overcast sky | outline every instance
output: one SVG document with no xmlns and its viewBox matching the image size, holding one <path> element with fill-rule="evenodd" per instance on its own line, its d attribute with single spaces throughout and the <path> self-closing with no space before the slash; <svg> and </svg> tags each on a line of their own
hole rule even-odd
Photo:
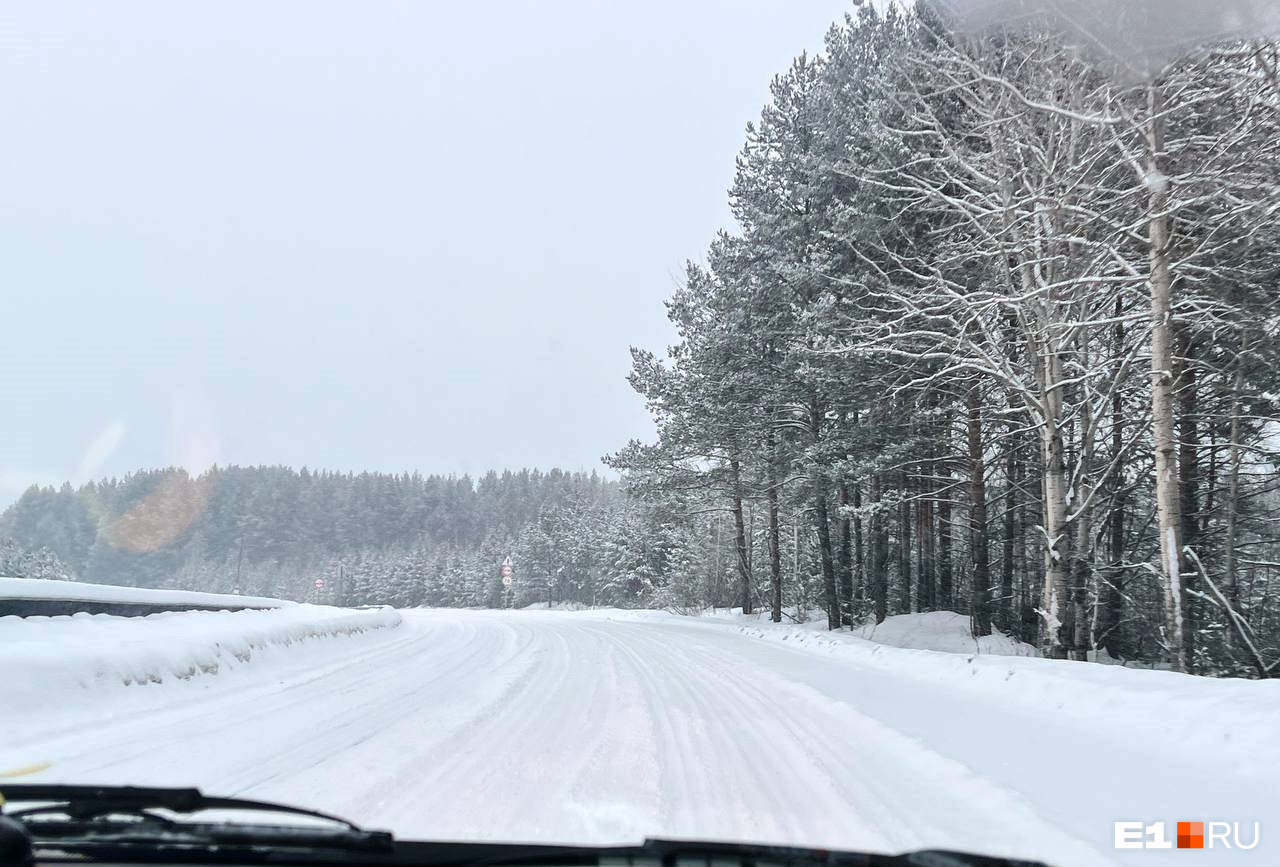
<svg viewBox="0 0 1280 867">
<path fill-rule="evenodd" d="M 595 468 L 601 455 L 651 431 L 642 403 L 625 384 L 630 344 L 659 349 L 671 341 L 662 304 L 684 267 L 730 219 L 725 198 L 744 127 L 767 99 L 769 79 L 802 50 L 820 48 L 823 32 L 852 5 L 845 0 L 699 0 L 490 2 L 102 3 L 8 3 L 0 14 L 0 101 L 5 119 L 0 164 L 0 281 L 4 297 L 0 352 L 0 505 L 34 482 L 79 481 L 151 466 L 274 463 L 321 468 L 471 472 L 519 466 Z"/>
</svg>

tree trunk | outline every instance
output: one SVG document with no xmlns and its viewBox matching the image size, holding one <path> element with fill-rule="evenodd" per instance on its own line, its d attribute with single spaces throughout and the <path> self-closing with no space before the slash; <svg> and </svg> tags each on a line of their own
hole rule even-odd
<svg viewBox="0 0 1280 867">
<path fill-rule="evenodd" d="M 1092 405 L 1087 398 L 1080 402 L 1079 428 L 1080 432 L 1076 490 L 1071 502 L 1072 507 L 1078 511 L 1073 523 L 1075 537 L 1071 550 L 1072 635 L 1068 650 L 1068 658 L 1086 661 L 1089 642 L 1088 589 L 1093 576 L 1092 508 L 1088 505 L 1093 494 L 1094 450 Z M 1077 349 L 1077 360 L 1081 368 L 1090 370 L 1091 362 L 1087 336 L 1082 332 Z"/>
<path fill-rule="evenodd" d="M 861 603 L 865 597 L 866 587 L 866 578 L 863 523 L 860 512 L 862 505 L 861 485 L 855 485 L 853 489 L 853 505 L 855 512 L 853 519 L 855 564 L 854 585 L 855 589 L 854 594 L 856 600 Z"/>
<path fill-rule="evenodd" d="M 946 490 L 941 493 L 938 506 L 939 524 L 939 533 L 937 597 L 937 604 L 941 610 L 950 610 L 953 606 L 952 524 L 952 493 L 950 489 L 951 474 L 948 468 L 946 478 Z"/>
<path fill-rule="evenodd" d="M 1015 514 L 1016 510 L 1017 454 L 1013 421 L 1010 420 L 1006 434 L 1006 452 L 1004 473 L 1006 486 L 1004 494 L 1002 525 L 1001 589 L 998 610 L 998 622 L 1001 629 L 1011 634 L 1015 633 L 1013 608 L 1014 594 Z"/>
<path fill-rule="evenodd" d="M 1181 513 L 1181 546 L 1194 548 L 1198 542 L 1199 518 L 1199 471 L 1198 379 L 1194 358 L 1195 352 L 1194 335 L 1188 326 L 1174 322 L 1174 336 L 1177 352 L 1174 362 L 1176 373 L 1174 387 L 1178 420 L 1179 454 L 1179 506 Z M 1187 569 L 1182 576 L 1182 582 L 1187 596 L 1184 607 L 1182 639 L 1185 647 L 1194 648 L 1197 613 L 1196 593 L 1198 578 L 1194 569 Z"/>
<path fill-rule="evenodd" d="M 921 482 L 921 498 L 917 504 L 917 573 L 916 588 L 917 610 L 928 611 L 935 609 L 935 558 L 936 536 L 932 483 L 933 465 L 931 461 L 925 464 Z"/>
<path fill-rule="evenodd" d="M 1107 582 L 1103 590 L 1101 602 L 1102 609 L 1097 640 L 1114 658 L 1128 658 L 1130 650 L 1122 632 L 1125 599 L 1124 595 L 1127 576 L 1126 571 L 1122 566 L 1124 554 L 1124 536 L 1125 506 L 1122 499 L 1117 501 L 1107 517 L 1108 527 L 1108 559 L 1110 564 L 1107 570 Z"/>
<path fill-rule="evenodd" d="M 813 493 L 824 588 L 825 603 L 827 611 L 829 629 L 838 629 L 841 624 L 840 608 L 837 593 L 834 562 L 828 510 L 826 485 L 820 478 L 819 474 L 815 473 Z"/>
<path fill-rule="evenodd" d="M 1172 294 L 1170 264 L 1170 221 L 1166 211 L 1169 202 L 1167 177 L 1163 172 L 1164 129 L 1162 84 L 1154 83 L 1149 87 L 1148 162 L 1147 173 L 1150 183 L 1148 232 L 1152 331 L 1151 362 L 1152 421 L 1154 448 L 1156 501 L 1165 614 L 1165 638 L 1173 670 L 1191 672 L 1194 649 L 1185 641 L 1184 622 L 1187 598 L 1182 578 L 1180 487 L 1174 419 L 1172 329 Z"/>
<path fill-rule="evenodd" d="M 1014 554 L 1015 570 L 1015 581 L 1019 596 L 1019 624 L 1018 635 L 1020 640 L 1039 645 L 1041 642 L 1039 632 L 1042 620 L 1037 614 L 1033 601 L 1029 563 L 1027 530 L 1028 526 L 1029 498 L 1020 496 L 1016 509 Z M 1027 463 L 1025 459 L 1019 461 L 1017 468 L 1019 485 L 1025 489 L 1027 477 Z M 1034 559 L 1035 553 L 1033 548 L 1030 556 Z"/>
<path fill-rule="evenodd" d="M 871 478 L 870 491 L 872 514 L 870 521 L 871 544 L 868 571 L 876 622 L 883 622 L 887 615 L 887 595 L 888 585 L 886 572 L 888 559 L 886 517 L 880 510 L 882 495 L 882 483 L 879 474 L 873 474 Z"/>
<path fill-rule="evenodd" d="M 847 484 L 841 484 L 838 490 L 839 514 L 837 522 L 840 546 L 839 551 L 839 599 L 841 610 L 842 622 L 846 625 L 852 626 L 853 597 L 853 561 L 851 520 L 848 511 L 850 497 Z"/>
<path fill-rule="evenodd" d="M 1245 342 L 1242 338 L 1239 356 L 1236 361 L 1236 368 L 1232 389 L 1229 454 L 1228 459 L 1228 485 L 1225 554 L 1225 569 L 1228 604 L 1237 611 L 1240 595 L 1236 550 L 1238 530 L 1238 504 L 1240 489 L 1240 469 L 1242 460 L 1241 431 L 1243 372 Z"/>
<path fill-rule="evenodd" d="M 978 636 L 991 635 L 990 584 L 984 446 L 982 430 L 982 417 L 979 390 L 976 385 L 969 390 L 967 397 L 967 438 L 970 478 L 970 545 L 973 562 L 973 574 L 970 605 L 973 635 Z"/>
<path fill-rule="evenodd" d="M 739 460 L 735 457 L 730 460 L 732 479 L 732 508 L 735 524 L 735 544 L 737 555 L 737 566 L 740 582 L 740 596 L 743 614 L 752 614 L 751 581 L 747 552 Z"/>
<path fill-rule="evenodd" d="M 811 468 L 814 506 L 820 552 L 820 556 L 829 629 L 838 629 L 841 623 L 840 606 L 837 592 L 833 551 L 829 521 L 828 486 L 824 469 L 816 459 Z M 816 398 L 811 398 L 809 410 L 811 432 L 815 446 L 820 442 L 821 432 L 822 411 Z"/>
<path fill-rule="evenodd" d="M 1107 583 L 1102 594 L 1102 613 L 1098 641 L 1115 658 L 1129 658 L 1130 650 L 1122 632 L 1125 599 L 1124 594 L 1127 572 L 1122 566 L 1125 556 L 1125 535 L 1126 503 L 1123 472 L 1117 471 L 1109 480 L 1113 491 L 1110 511 L 1107 517 L 1108 545 Z M 1112 397 L 1111 460 L 1117 459 L 1124 448 L 1125 419 L 1123 397 L 1120 389 L 1115 389 Z M 1125 331 L 1123 323 L 1118 322 L 1115 327 L 1115 361 L 1116 375 L 1120 375 L 1124 346 Z M 1118 319 L 1122 311 L 1121 302 L 1117 299 L 1115 312 Z"/>
<path fill-rule="evenodd" d="M 1040 431 L 1042 459 L 1042 524 L 1046 538 L 1044 546 L 1044 580 L 1041 604 L 1041 616 L 1045 622 L 1042 632 L 1044 655 L 1049 658 L 1066 658 L 1069 645 L 1073 642 L 1072 603 L 1070 586 L 1067 496 L 1068 490 L 1063 431 L 1062 356 L 1058 348 L 1046 344 L 1038 348 L 1041 358 L 1039 371 L 1040 387 L 1045 414 Z"/>
<path fill-rule="evenodd" d="M 1198 377 L 1194 364 L 1194 345 L 1192 331 L 1187 325 L 1174 322 L 1174 336 L 1177 352 L 1174 360 L 1176 401 L 1179 444 L 1179 492 L 1182 540 L 1183 546 L 1194 547 L 1198 533 L 1199 495 Z"/>
<path fill-rule="evenodd" d="M 1195 536 L 1198 539 L 1208 532 L 1217 504 L 1219 476 L 1221 468 L 1219 436 L 1221 432 L 1220 418 L 1213 418 L 1208 423 L 1209 442 L 1207 450 L 1209 461 L 1204 488 L 1204 498 L 1199 510 L 1199 521 Z"/>
<path fill-rule="evenodd" d="M 781 623 L 782 597 L 782 583 L 779 520 L 779 490 L 780 484 L 777 454 L 777 435 L 770 429 L 769 438 L 770 468 L 770 477 L 767 494 L 768 522 L 768 537 L 771 583 L 771 621 Z"/>
<path fill-rule="evenodd" d="M 1088 588 L 1093 575 L 1092 558 L 1092 533 L 1091 510 L 1083 507 L 1073 523 L 1075 538 L 1072 547 L 1071 568 L 1072 629 L 1071 640 L 1067 648 L 1068 658 L 1083 661 L 1087 659 L 1087 651 L 1089 643 Z M 1083 503 L 1092 494 L 1087 471 L 1081 472 L 1074 503 Z M 1081 460 L 1087 460 L 1083 454 Z"/>
<path fill-rule="evenodd" d="M 902 597 L 902 612 L 910 612 L 914 610 L 912 603 L 913 591 L 911 546 L 912 506 L 910 499 L 910 482 L 908 474 L 904 471 L 901 476 L 901 499 L 898 510 L 899 539 L 898 560 L 899 584 Z"/>
</svg>

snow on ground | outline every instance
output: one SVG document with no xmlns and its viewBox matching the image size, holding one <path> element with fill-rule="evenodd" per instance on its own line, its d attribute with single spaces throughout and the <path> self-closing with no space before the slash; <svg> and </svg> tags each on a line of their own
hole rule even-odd
<svg viewBox="0 0 1280 867">
<path fill-rule="evenodd" d="M 870 642 L 906 649 L 926 650 L 950 653 L 1004 656 L 1040 656 L 1038 648 L 1013 638 L 994 628 L 991 635 L 975 638 L 972 634 L 970 617 L 949 610 L 888 616 L 880 625 L 871 620 L 854 628 L 847 633 Z M 768 612 L 760 609 L 749 615 L 742 614 L 739 609 L 720 608 L 677 613 L 731 620 L 743 624 L 768 623 Z M 797 609 L 789 608 L 784 611 L 787 622 L 799 629 L 830 635 L 824 609 L 814 609 L 808 612 L 802 622 L 797 622 Z M 1104 649 L 1088 652 L 1089 661 L 1107 665 L 1168 670 L 1169 664 L 1138 662 L 1113 657 Z"/>
<path fill-rule="evenodd" d="M 872 620 L 842 634 L 893 647 L 953 653 L 1010 656 L 1039 656 L 1039 651 L 1031 645 L 1021 642 L 996 630 L 990 635 L 975 639 L 972 634 L 971 622 L 968 616 L 949 611 L 938 611 L 890 616 L 878 625 Z M 785 609 L 784 623 L 796 629 L 830 635 L 825 611 L 818 609 L 808 612 L 803 622 L 796 623 L 796 609 Z M 741 625 L 769 624 L 768 610 L 759 610 L 749 615 L 741 613 L 740 609 L 709 609 L 699 615 L 737 622 Z"/>
<path fill-rule="evenodd" d="M 880 624 L 872 622 L 861 626 L 852 631 L 860 638 L 894 647 L 944 652 L 1009 656 L 1039 656 L 1036 648 L 994 630 L 991 635 L 973 638 L 970 617 L 949 611 L 937 611 L 924 613 L 889 616 Z"/>
<path fill-rule="evenodd" d="M 618 843 L 652 836 L 740 839 L 891 851 L 937 846 L 1037 857 L 1055 865 L 1161 865 L 1185 858 L 1170 852 L 1113 849 L 1114 821 L 1261 821 L 1263 842 L 1251 852 L 1201 851 L 1195 864 L 1280 864 L 1275 841 L 1280 755 L 1273 733 L 1280 711 L 1280 683 L 1210 680 L 1174 674 L 1028 658 L 906 650 L 804 627 L 652 612 L 446 611 L 405 611 L 403 626 L 346 639 L 306 642 L 223 675 L 111 690 L 107 708 L 79 692 L 34 713 L 11 700 L 0 704 L 0 768 L 51 762 L 38 781 L 196 785 L 220 794 L 239 794 L 310 805 L 409 837 Z M 20 665 L 1 676 L 30 697 L 43 673 Z"/>
<path fill-rule="evenodd" d="M 1017 707 L 1077 724 L 1090 744 L 1109 738 L 1123 747 L 1140 728 L 1143 744 L 1174 754 L 1184 750 L 1214 757 L 1215 761 L 1246 771 L 1255 761 L 1280 773 L 1280 739 L 1274 738 L 1274 725 L 1280 718 L 1280 681 L 1196 678 L 1170 672 L 1034 658 L 1024 653 L 1003 656 L 975 650 L 971 638 L 969 654 L 907 647 L 895 648 L 869 641 L 847 631 L 829 631 L 822 621 L 813 620 L 802 624 L 772 623 L 766 617 L 739 614 L 689 618 L 690 626 L 720 630 L 729 627 L 744 635 L 789 646 L 899 678 L 923 692 L 959 685 L 971 696 L 984 699 L 1003 710 Z M 910 637 L 947 646 L 946 633 L 930 632 L 919 624 L 946 621 L 926 614 L 887 618 L 882 627 L 897 619 L 910 625 L 893 632 L 904 641 Z M 656 613 L 613 611 L 612 618 L 645 621 Z"/>
<path fill-rule="evenodd" d="M 545 610 L 568 611 L 602 610 L 599 608 L 572 601 L 559 601 L 554 603 L 542 602 L 532 603 L 521 608 L 526 611 Z"/>
<path fill-rule="evenodd" d="M 963 654 L 978 654 L 1004 656 L 1039 656 L 1039 650 L 1031 645 L 1017 640 L 995 629 L 991 635 L 975 639 L 972 634 L 970 617 L 949 610 L 890 616 L 877 625 L 872 619 L 851 629 L 843 629 L 833 634 L 900 648 Z M 768 609 L 756 609 L 752 614 L 743 614 L 740 608 L 668 609 L 666 613 L 731 622 L 740 626 L 764 624 L 771 627 Z M 784 621 L 779 627 L 830 636 L 825 609 L 815 608 L 802 613 L 792 606 L 783 609 Z M 582 606 L 561 609 L 557 610 L 587 610 Z M 546 608 L 546 604 L 525 609 Z"/>
<path fill-rule="evenodd" d="M 145 603 L 161 605 L 171 605 L 253 607 L 269 608 L 293 604 L 282 600 L 260 597 L 207 593 L 188 591 L 139 588 L 55 580 L 0 577 L 0 599 L 36 600 L 41 599 L 92 602 Z"/>
<path fill-rule="evenodd" d="M 258 610 L 170 612 L 130 618 L 85 613 L 48 617 L 0 617 L 0 677 L 6 705 L 36 719 L 40 713 L 120 698 L 109 693 L 125 686 L 143 687 L 213 675 L 244 668 L 314 639 L 356 635 L 401 623 L 399 613 L 392 609 L 354 610 L 292 603 L 279 608 Z"/>
</svg>

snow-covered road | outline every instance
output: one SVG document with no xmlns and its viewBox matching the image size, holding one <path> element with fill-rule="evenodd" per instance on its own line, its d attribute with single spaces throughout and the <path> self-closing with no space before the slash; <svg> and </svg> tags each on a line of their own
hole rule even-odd
<svg viewBox="0 0 1280 867">
<path fill-rule="evenodd" d="M 1107 730 L 1116 721 L 1059 708 L 997 703 L 967 681 L 929 683 L 888 666 L 755 635 L 729 625 L 663 615 L 543 612 L 412 611 L 400 627 L 346 642 L 335 638 L 262 667 L 165 686 L 118 689 L 147 699 L 9 722 L 0 745 L 0 767 L 48 760 L 42 781 L 198 785 L 209 792 L 269 798 L 320 808 L 410 837 L 619 842 L 654 836 L 748 839 L 892 851 L 938 846 L 1038 857 L 1062 865 L 1166 863 L 1173 853 L 1112 850 L 1113 821 L 1262 821 L 1263 840 L 1252 852 L 1200 853 L 1195 863 L 1276 864 L 1266 830 L 1277 830 L 1276 770 L 1203 755 L 1171 755 L 1163 739 Z M 1153 697 L 1149 715 L 1153 734 L 1173 709 Z M 1019 666 L 1064 665 L 1019 659 Z"/>
</svg>

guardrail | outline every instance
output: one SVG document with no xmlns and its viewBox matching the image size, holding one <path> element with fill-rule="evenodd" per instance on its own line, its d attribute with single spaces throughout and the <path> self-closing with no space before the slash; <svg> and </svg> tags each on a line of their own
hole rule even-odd
<svg viewBox="0 0 1280 867">
<path fill-rule="evenodd" d="M 68 615 L 77 613 L 104 614 L 116 616 L 133 617 L 164 612 L 237 610 L 257 610 L 279 606 L 253 605 L 189 605 L 170 603 L 149 603 L 105 602 L 94 600 L 74 600 L 16 599 L 0 598 L 0 616 L 16 616 L 20 617 Z"/>
<path fill-rule="evenodd" d="M 0 578 L 0 616 L 53 616 L 83 613 L 132 617 L 164 612 L 257 610 L 284 606 L 291 603 L 271 598 L 172 590 L 162 590 L 37 579 Z"/>
</svg>

